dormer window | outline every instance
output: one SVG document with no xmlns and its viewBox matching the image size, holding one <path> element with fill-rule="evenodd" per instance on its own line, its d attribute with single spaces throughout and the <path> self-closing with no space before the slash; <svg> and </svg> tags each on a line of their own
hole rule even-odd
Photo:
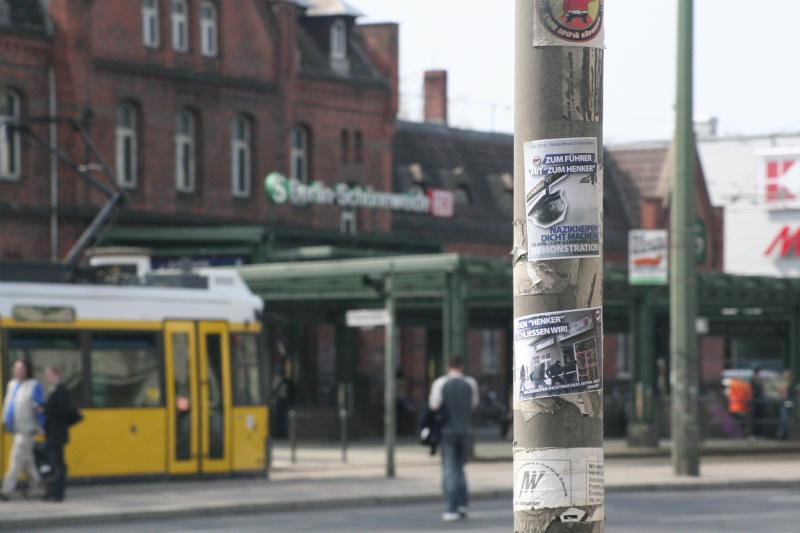
<svg viewBox="0 0 800 533">
<path fill-rule="evenodd" d="M 337 19 L 331 24 L 330 39 L 330 44 L 331 60 L 345 60 L 347 57 L 347 26 L 345 21 L 341 19 Z"/>
</svg>

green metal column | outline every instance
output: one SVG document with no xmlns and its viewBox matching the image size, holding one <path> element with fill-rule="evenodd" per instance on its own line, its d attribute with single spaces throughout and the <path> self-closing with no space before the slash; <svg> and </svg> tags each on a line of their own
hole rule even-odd
<svg viewBox="0 0 800 533">
<path fill-rule="evenodd" d="M 654 330 L 655 326 L 652 288 L 635 288 L 634 304 L 630 312 L 630 323 L 632 335 L 633 363 L 633 395 L 632 418 L 631 422 L 628 426 L 628 442 L 630 446 L 643 447 L 658 447 L 658 435 L 655 406 L 656 371 Z"/>
<path fill-rule="evenodd" d="M 696 331 L 695 219 L 694 198 L 695 152 L 693 126 L 693 0 L 679 0 L 678 29 L 676 129 L 675 130 L 671 212 L 670 313 L 671 343 L 672 441 L 672 462 L 675 473 L 679 475 L 698 476 L 700 472 L 698 408 L 699 376 Z"/>
<path fill-rule="evenodd" d="M 443 299 L 443 368 L 447 368 L 450 358 L 455 354 L 462 356 L 466 361 L 468 357 L 467 350 L 467 337 L 469 318 L 469 313 L 466 301 L 466 282 L 463 271 L 457 270 L 447 274 L 446 293 Z"/>
<path fill-rule="evenodd" d="M 794 403 L 789 431 L 790 438 L 794 440 L 800 440 L 800 307 L 794 307 L 790 320 L 789 367 L 791 371 L 790 396 Z"/>
<path fill-rule="evenodd" d="M 394 282 L 392 274 L 386 276 L 385 285 L 385 304 L 389 322 L 385 326 L 385 371 L 384 382 L 385 386 L 384 403 L 384 435 L 386 455 L 386 478 L 395 478 L 396 419 L 396 402 L 397 398 L 396 381 L 397 341 L 396 310 L 396 300 L 394 292 Z"/>
</svg>

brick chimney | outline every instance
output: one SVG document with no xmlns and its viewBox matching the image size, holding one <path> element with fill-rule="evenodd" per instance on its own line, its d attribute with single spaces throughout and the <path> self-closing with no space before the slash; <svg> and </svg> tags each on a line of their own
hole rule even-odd
<svg viewBox="0 0 800 533">
<path fill-rule="evenodd" d="M 424 116 L 425 122 L 439 124 L 447 124 L 448 120 L 448 92 L 447 70 L 434 70 L 425 72 L 424 83 Z"/>
</svg>

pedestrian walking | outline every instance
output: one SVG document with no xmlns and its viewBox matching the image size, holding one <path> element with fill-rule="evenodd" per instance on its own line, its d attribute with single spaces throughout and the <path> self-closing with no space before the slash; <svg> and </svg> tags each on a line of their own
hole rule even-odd
<svg viewBox="0 0 800 533">
<path fill-rule="evenodd" d="M 453 522 L 467 517 L 468 499 L 468 489 L 464 466 L 471 452 L 472 442 L 471 416 L 479 401 L 478 383 L 471 377 L 464 375 L 464 362 L 460 356 L 453 356 L 450 361 L 448 372 L 433 383 L 429 399 L 429 409 L 440 413 L 442 421 L 441 440 L 443 486 L 447 508 L 441 519 L 446 522 Z"/>
<path fill-rule="evenodd" d="M 44 499 L 46 501 L 60 502 L 64 500 L 67 468 L 64 457 L 64 447 L 69 441 L 69 427 L 80 420 L 81 416 L 72 404 L 69 394 L 62 381 L 62 372 L 60 368 L 55 366 L 47 366 L 45 373 L 46 380 L 53 388 L 42 409 L 46 417 L 44 426 L 45 432 L 45 445 L 46 455 L 52 469 L 52 476 L 48 484 Z"/>
<path fill-rule="evenodd" d="M 43 404 L 43 391 L 41 386 L 33 377 L 32 364 L 26 360 L 17 360 L 13 367 L 13 378 L 8 382 L 2 411 L 4 428 L 14 436 L 9 458 L 9 465 L 0 492 L 0 501 L 7 501 L 16 487 L 19 476 L 23 471 L 27 472 L 29 483 L 37 489 L 42 481 L 35 465 L 33 452 L 35 436 L 40 432 L 44 423 L 44 415 L 38 408 Z"/>
</svg>

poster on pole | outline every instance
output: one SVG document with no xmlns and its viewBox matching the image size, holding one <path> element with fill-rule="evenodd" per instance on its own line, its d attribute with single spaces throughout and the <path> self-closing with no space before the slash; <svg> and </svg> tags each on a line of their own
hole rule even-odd
<svg viewBox="0 0 800 533">
<path fill-rule="evenodd" d="M 529 261 L 600 256 L 600 186 L 596 138 L 567 138 L 532 141 L 524 144 L 528 256 Z"/>
<path fill-rule="evenodd" d="M 522 401 L 602 390 L 603 341 L 602 336 L 602 309 L 598 308 L 560 311 L 519 317 L 515 320 L 514 335 L 515 390 L 518 390 L 518 400 Z"/>
<path fill-rule="evenodd" d="M 583 508 L 587 506 L 602 505 L 604 501 L 604 457 L 602 448 L 552 448 L 548 449 L 515 451 L 513 460 L 514 476 L 514 511 L 522 511 L 543 509 L 572 507 Z M 593 521 L 603 518 L 595 515 L 587 516 L 579 509 L 575 509 L 572 516 L 562 515 L 561 521 Z"/>
<path fill-rule="evenodd" d="M 604 48 L 604 0 L 535 0 L 534 29 L 534 47 L 555 46 L 572 46 L 596 48 Z"/>
<path fill-rule="evenodd" d="M 667 230 L 630 230 L 629 235 L 629 284 L 634 285 L 664 285 L 668 284 L 669 264 L 669 238 Z"/>
</svg>

